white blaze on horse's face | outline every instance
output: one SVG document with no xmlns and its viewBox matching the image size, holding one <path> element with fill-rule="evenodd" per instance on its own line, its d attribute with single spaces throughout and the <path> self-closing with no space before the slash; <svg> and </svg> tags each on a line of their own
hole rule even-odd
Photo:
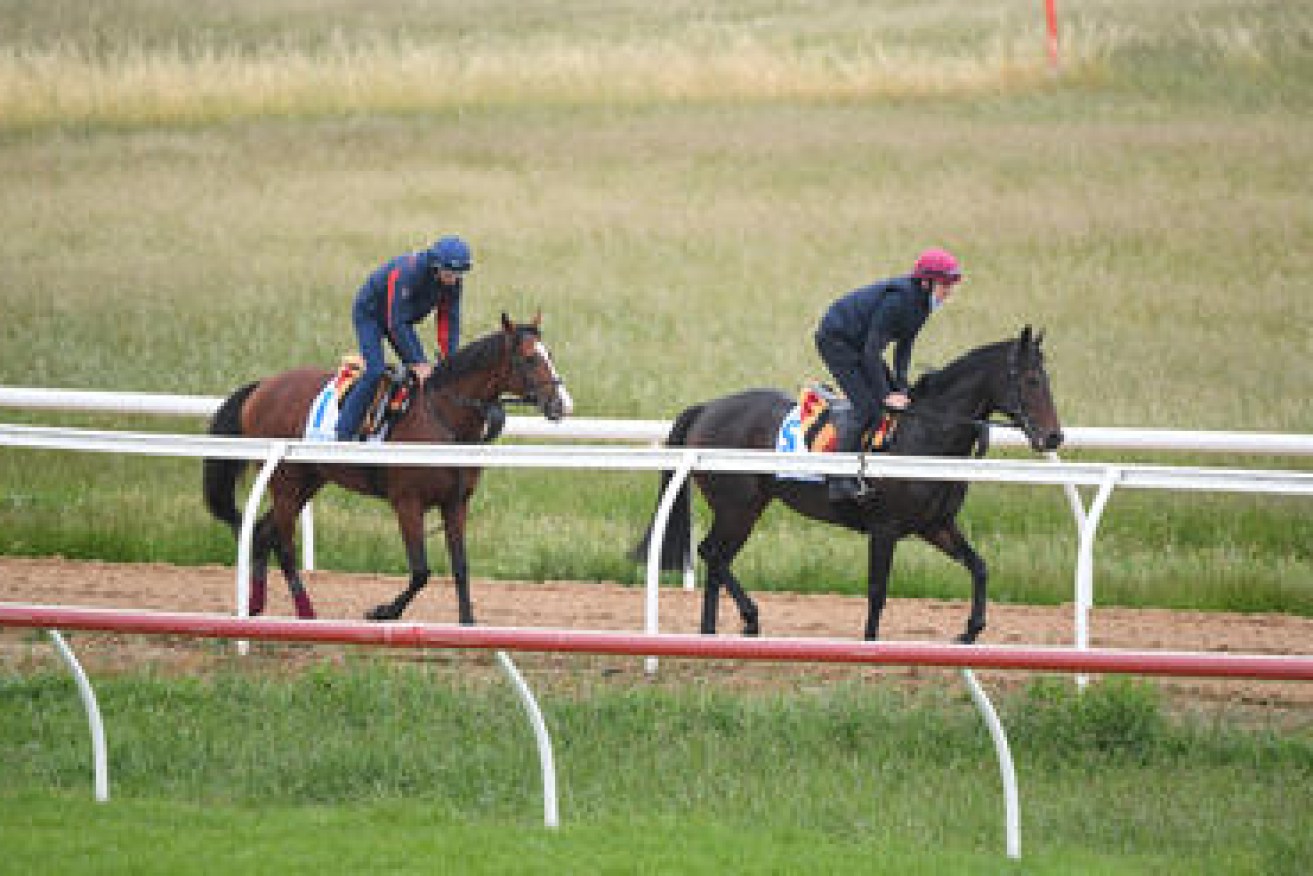
<svg viewBox="0 0 1313 876">
<path fill-rule="evenodd" d="M 555 367 L 549 351 L 546 346 L 541 340 L 536 340 L 535 345 L 535 351 L 545 364 L 549 372 L 556 391 L 556 400 L 559 406 L 559 412 L 554 419 L 571 415 L 573 411 L 573 400 Z"/>
</svg>

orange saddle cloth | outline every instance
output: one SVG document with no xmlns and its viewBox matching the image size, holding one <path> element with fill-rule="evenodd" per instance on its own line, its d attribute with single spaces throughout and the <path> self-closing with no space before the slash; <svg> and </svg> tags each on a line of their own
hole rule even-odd
<svg viewBox="0 0 1313 876">
<path fill-rule="evenodd" d="M 838 446 L 838 433 L 834 401 L 847 401 L 838 391 L 822 384 L 810 382 L 803 386 L 798 395 L 797 408 L 798 443 L 809 452 L 835 452 Z M 881 452 L 889 447 L 897 426 L 897 417 L 885 413 L 876 426 L 864 433 L 862 445 L 866 452 Z M 786 417 L 786 426 L 793 417 Z"/>
</svg>

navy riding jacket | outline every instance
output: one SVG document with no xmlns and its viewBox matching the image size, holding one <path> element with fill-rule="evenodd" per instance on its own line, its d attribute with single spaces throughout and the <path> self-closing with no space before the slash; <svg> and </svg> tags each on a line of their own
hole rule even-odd
<svg viewBox="0 0 1313 876">
<path fill-rule="evenodd" d="M 908 275 L 882 281 L 856 289 L 834 302 L 822 318 L 818 332 L 837 340 L 860 352 L 868 374 L 878 392 L 877 400 L 895 389 L 904 390 L 908 387 L 907 377 L 914 342 L 930 313 L 930 291 L 927 284 Z M 894 343 L 893 368 L 894 386 L 889 386 L 882 359 L 885 348 Z"/>
<path fill-rule="evenodd" d="M 353 303 L 353 318 L 372 320 L 382 329 L 405 364 L 427 362 L 423 347 L 413 326 L 436 310 L 435 327 L 438 352 L 445 358 L 459 346 L 462 283 L 459 279 L 454 286 L 441 286 L 427 253 L 419 252 L 398 256 L 376 269 L 361 287 Z"/>
</svg>

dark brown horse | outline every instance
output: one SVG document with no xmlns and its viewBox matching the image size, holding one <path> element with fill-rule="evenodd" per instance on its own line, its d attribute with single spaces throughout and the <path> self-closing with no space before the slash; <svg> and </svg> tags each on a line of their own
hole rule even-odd
<svg viewBox="0 0 1313 876">
<path fill-rule="evenodd" d="M 269 483 L 271 507 L 254 528 L 250 612 L 254 617 L 264 610 L 269 553 L 275 552 L 301 618 L 315 616 L 295 562 L 294 535 L 299 511 L 325 483 L 335 483 L 352 491 L 386 499 L 394 509 L 405 545 L 410 575 L 408 587 L 391 602 L 371 609 L 365 617 L 375 620 L 398 619 L 429 578 L 423 515 L 435 505 L 441 512 L 461 624 L 474 624 L 464 537 L 468 504 L 479 479 L 480 469 L 467 467 L 325 464 L 285 464 L 277 466 Z M 436 366 L 407 411 L 391 428 L 388 441 L 427 443 L 474 443 L 499 428 L 502 396 L 516 396 L 537 405 L 547 418 L 555 421 L 571 413 L 572 402 L 541 338 L 538 321 L 516 325 L 503 313 L 501 329 L 462 347 Z M 323 370 L 297 369 L 241 387 L 222 404 L 209 426 L 211 435 L 298 439 L 303 433 L 310 406 L 331 375 Z M 204 460 L 204 496 L 210 513 L 239 533 L 242 519 L 235 502 L 236 481 L 247 464 L 244 460 L 208 459 Z"/>
<path fill-rule="evenodd" d="M 967 492 L 967 483 L 888 478 L 872 481 L 861 500 L 831 503 L 825 483 L 777 479 L 773 474 L 697 473 L 693 478 L 713 513 L 712 526 L 697 550 L 708 568 L 700 631 L 714 634 L 720 588 L 726 587 L 737 604 L 747 636 L 759 633 L 758 610 L 730 569 L 767 505 L 777 498 L 802 515 L 868 534 L 868 611 L 864 638 L 876 640 L 896 542 L 911 534 L 920 537 L 968 569 L 973 583 L 971 611 L 961 642 L 972 643 L 985 627 L 987 568 L 954 521 Z M 939 371 L 924 375 L 911 392 L 913 404 L 901 417 L 890 453 L 905 455 L 952 456 L 982 455 L 987 445 L 987 418 L 998 411 L 1024 431 L 1034 451 L 1055 450 L 1063 441 L 1038 338 L 1026 327 L 1019 337 L 976 348 Z M 796 399 L 777 390 L 749 390 L 690 407 L 677 418 L 665 443 L 670 446 L 774 449 L 779 428 Z M 689 549 L 690 491 L 686 483 L 671 513 L 661 552 L 662 569 L 682 569 Z M 651 535 L 650 528 L 633 557 L 644 560 Z M 671 475 L 663 476 L 663 492 Z"/>
</svg>

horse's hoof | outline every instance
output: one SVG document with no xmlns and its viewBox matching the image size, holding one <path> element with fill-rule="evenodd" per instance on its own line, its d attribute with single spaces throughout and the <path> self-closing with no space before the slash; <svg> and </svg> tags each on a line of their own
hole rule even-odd
<svg viewBox="0 0 1313 876">
<path fill-rule="evenodd" d="M 956 637 L 953 641 L 957 644 L 967 645 L 974 644 L 979 634 L 978 632 L 966 632 Z"/>
<path fill-rule="evenodd" d="M 365 618 L 372 621 L 384 621 L 395 620 L 397 615 L 390 605 L 381 605 L 366 611 Z"/>
<path fill-rule="evenodd" d="M 750 622 L 745 623 L 742 630 L 742 635 L 746 637 L 755 637 L 760 635 L 760 626 L 755 620 Z"/>
</svg>

